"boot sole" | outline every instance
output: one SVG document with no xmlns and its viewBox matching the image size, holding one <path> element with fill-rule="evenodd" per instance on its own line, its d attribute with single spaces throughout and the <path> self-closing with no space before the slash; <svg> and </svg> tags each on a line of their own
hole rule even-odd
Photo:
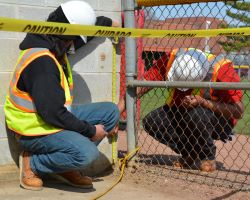
<svg viewBox="0 0 250 200">
<path fill-rule="evenodd" d="M 19 166 L 20 170 L 19 168 L 20 173 L 19 171 L 20 185 L 21 187 L 28 190 L 39 191 L 43 189 L 43 187 L 35 187 L 29 186 L 23 183 L 22 179 L 23 169 L 23 152 L 22 152 L 19 157 Z"/>
<path fill-rule="evenodd" d="M 72 183 L 63 177 L 57 174 L 50 174 L 52 177 L 60 181 L 61 182 L 74 187 L 85 189 L 93 189 L 93 184 L 89 185 L 77 185 Z"/>
</svg>

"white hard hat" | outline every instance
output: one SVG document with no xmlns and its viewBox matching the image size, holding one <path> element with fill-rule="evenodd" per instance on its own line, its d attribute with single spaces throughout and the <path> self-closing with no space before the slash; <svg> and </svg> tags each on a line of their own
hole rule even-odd
<svg viewBox="0 0 250 200">
<path fill-rule="evenodd" d="M 205 78 L 209 70 L 210 66 L 206 56 L 203 52 L 197 49 L 192 49 L 182 53 L 178 55 L 177 56 L 172 64 L 167 76 L 169 81 L 203 81 Z M 188 88 L 177 88 L 180 90 L 184 91 L 188 90 Z"/>
<path fill-rule="evenodd" d="M 79 1 L 75 0 L 73 1 L 69 1 L 61 4 L 61 7 L 63 11 L 65 16 L 71 25 L 72 24 L 91 25 L 95 25 L 96 19 L 96 17 L 94 9 L 87 3 L 83 1 Z M 87 41 L 87 37 L 81 35 L 80 37 L 81 37 L 86 44 Z"/>
</svg>

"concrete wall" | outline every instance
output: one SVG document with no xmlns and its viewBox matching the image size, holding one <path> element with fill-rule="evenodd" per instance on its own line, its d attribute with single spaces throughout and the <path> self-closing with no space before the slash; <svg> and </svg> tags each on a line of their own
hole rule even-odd
<svg viewBox="0 0 250 200">
<path fill-rule="evenodd" d="M 112 101 L 112 44 L 110 39 L 102 38 L 96 38 L 83 48 L 79 50 L 77 54 L 70 57 L 71 62 L 73 66 L 73 70 L 75 83 L 75 99 L 74 104 L 103 101 Z M 5 32 L 0 32 L 0 114 L 0 165 L 9 164 L 13 162 L 9 149 L 7 134 L 5 128 L 3 107 L 14 65 L 19 54 L 19 50 L 18 45 L 25 35 L 25 33 Z M 61 3 L 66 2 L 66 0 L 0 0 L 0 12 L 2 17 L 8 17 L 21 19 L 38 20 L 45 20 L 50 12 Z M 98 16 L 103 15 L 111 18 L 120 21 L 121 1 L 119 0 L 85 0 L 88 2 L 94 7 Z M 111 146 L 109 145 L 107 140 L 102 142 L 102 143 L 100 148 L 110 161 L 111 155 Z M 119 55 L 117 55 L 117 87 L 119 82 Z M 103 61 L 102 58 L 104 54 L 105 59 Z"/>
</svg>

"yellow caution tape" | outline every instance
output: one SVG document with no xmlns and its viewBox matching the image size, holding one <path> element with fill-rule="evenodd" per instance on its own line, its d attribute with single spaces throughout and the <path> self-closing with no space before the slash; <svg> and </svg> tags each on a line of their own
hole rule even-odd
<svg viewBox="0 0 250 200">
<path fill-rule="evenodd" d="M 89 26 L 79 25 L 60 23 L 39 21 L 25 20 L 9 18 L 0 17 L 0 31 L 9 31 L 42 34 L 72 35 L 98 36 L 109 37 L 149 37 L 172 38 L 199 37 L 205 37 L 228 36 L 241 36 L 250 35 L 250 27 L 240 28 L 220 29 L 198 30 L 163 30 L 143 29 L 121 28 L 108 27 L 98 26 Z"/>
</svg>

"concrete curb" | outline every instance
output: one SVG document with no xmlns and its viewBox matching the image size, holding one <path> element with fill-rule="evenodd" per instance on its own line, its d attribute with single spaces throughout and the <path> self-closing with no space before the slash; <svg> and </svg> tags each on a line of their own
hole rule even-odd
<svg viewBox="0 0 250 200">
<path fill-rule="evenodd" d="M 0 166 L 0 181 L 4 181 L 19 180 L 19 168 L 14 164 L 9 164 L 11 165 L 6 165 Z"/>
</svg>

